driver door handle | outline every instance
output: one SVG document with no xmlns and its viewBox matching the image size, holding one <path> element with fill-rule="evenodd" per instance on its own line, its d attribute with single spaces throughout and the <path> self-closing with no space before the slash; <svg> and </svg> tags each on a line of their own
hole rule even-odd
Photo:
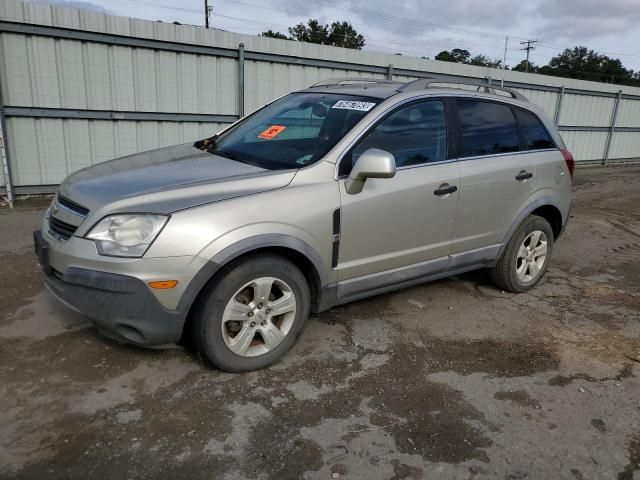
<svg viewBox="0 0 640 480">
<path fill-rule="evenodd" d="M 434 191 L 434 195 L 439 196 L 441 196 L 448 195 L 457 191 L 457 187 L 455 185 L 451 186 L 448 185 L 448 184 L 444 184 Z"/>
<path fill-rule="evenodd" d="M 533 177 L 533 175 L 531 172 L 527 172 L 523 170 L 524 171 L 519 172 L 515 177 L 516 180 L 521 181 L 529 179 Z"/>
</svg>

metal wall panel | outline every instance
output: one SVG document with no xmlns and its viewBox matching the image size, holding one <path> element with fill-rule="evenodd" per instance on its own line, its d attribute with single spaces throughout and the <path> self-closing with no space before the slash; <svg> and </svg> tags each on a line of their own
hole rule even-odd
<svg viewBox="0 0 640 480">
<path fill-rule="evenodd" d="M 14 107 L 7 120 L 10 159 L 16 185 L 45 185 L 57 183 L 69 173 L 90 164 L 143 150 L 204 137 L 221 128 L 223 124 L 205 123 L 199 118 L 185 118 L 186 122 L 162 121 L 144 114 L 214 114 L 234 116 L 239 114 L 240 85 L 238 47 L 241 42 L 245 47 L 244 78 L 244 112 L 248 113 L 281 95 L 327 78 L 344 76 L 385 78 L 389 64 L 393 64 L 394 80 L 408 81 L 429 75 L 444 75 L 480 79 L 491 77 L 496 84 L 503 76 L 506 85 L 515 88 L 554 118 L 561 86 L 565 87 L 559 124 L 577 131 L 563 131 L 562 135 L 578 162 L 603 159 L 616 94 L 622 89 L 616 126 L 640 128 L 640 88 L 590 82 L 400 56 L 237 34 L 225 31 L 112 16 L 89 11 L 11 0 L 0 0 L 0 22 L 12 22 L 13 28 L 0 33 L 0 85 L 5 106 Z M 640 132 L 627 131 L 613 133 L 609 158 L 640 158 Z M 115 120 L 85 120 L 69 118 L 69 109 L 91 116 L 98 110 Z M 123 112 L 137 112 L 146 120 L 117 120 Z M 60 109 L 58 118 L 41 118 L 44 114 L 55 117 L 56 113 L 44 112 L 43 108 Z M 15 107 L 33 107 L 39 111 L 17 112 Z M 30 29 L 16 33 L 20 26 Z M 42 29 L 56 27 L 70 30 Z"/>
<path fill-rule="evenodd" d="M 223 124 L 199 122 L 187 122 L 123 121 L 34 118 L 15 117 L 7 119 L 9 134 L 9 151 L 11 158 L 20 158 L 14 165 L 13 172 L 14 184 L 20 186 L 57 184 L 70 173 L 86 166 L 137 152 L 181 143 L 190 142 L 212 135 L 223 128 Z"/>
<path fill-rule="evenodd" d="M 609 155 L 610 159 L 636 159 L 640 158 L 640 133 L 622 132 L 614 132 L 612 138 L 612 142 Z"/>
<path fill-rule="evenodd" d="M 515 90 L 524 95 L 531 102 L 543 108 L 543 109 L 548 116 L 553 119 L 555 114 L 559 93 L 555 92 L 537 90 L 522 88 L 516 88 Z"/>
<path fill-rule="evenodd" d="M 561 135 L 567 147 L 572 153 L 577 160 L 582 161 L 589 161 L 601 160 L 603 157 L 607 136 L 607 132 L 586 132 L 564 131 Z"/>
<path fill-rule="evenodd" d="M 294 90 L 305 88 L 312 84 L 325 79 L 335 77 L 371 77 L 384 78 L 384 75 L 369 74 L 361 72 L 352 72 L 347 70 L 323 68 L 309 66 L 287 65 L 257 61 L 245 61 L 245 113 L 250 112 L 281 96 Z"/>
<path fill-rule="evenodd" d="M 1 37 L 2 41 L 3 98 L 6 105 L 34 107 L 184 113 L 235 113 L 238 80 L 237 63 L 233 59 L 100 44 L 3 33 Z"/>
<path fill-rule="evenodd" d="M 616 126 L 621 127 L 640 127 L 640 100 L 623 99 L 620 104 L 617 117 Z"/>
<path fill-rule="evenodd" d="M 564 125 L 595 126 L 600 126 L 605 127 L 610 125 L 611 115 L 615 99 L 606 97 L 579 95 L 569 94 L 565 93 L 562 104 L 559 124 Z"/>
</svg>

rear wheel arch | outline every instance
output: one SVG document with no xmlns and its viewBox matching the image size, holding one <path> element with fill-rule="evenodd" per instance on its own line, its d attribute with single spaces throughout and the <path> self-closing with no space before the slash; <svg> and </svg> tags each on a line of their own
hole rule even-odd
<svg viewBox="0 0 640 480">
<path fill-rule="evenodd" d="M 519 226 L 531 215 L 541 216 L 551 224 L 554 237 L 556 241 L 562 231 L 563 224 L 563 218 L 559 207 L 556 201 L 551 196 L 543 196 L 533 200 L 529 200 L 525 207 L 521 209 L 520 213 L 516 217 L 504 236 L 501 247 L 496 258 L 500 257 Z"/>
<path fill-rule="evenodd" d="M 490 271 L 493 282 L 503 290 L 515 293 L 525 292 L 534 287 L 541 279 L 545 273 L 553 250 L 554 234 L 551 226 L 547 220 L 542 216 L 530 214 L 523 222 L 519 224 L 503 251 Z"/>
<path fill-rule="evenodd" d="M 557 240 L 560 235 L 562 231 L 563 222 L 562 215 L 560 211 L 556 206 L 550 204 L 546 204 L 541 206 L 530 212 L 530 215 L 538 216 L 544 218 L 550 225 L 552 229 L 554 236 L 554 240 Z"/>
</svg>

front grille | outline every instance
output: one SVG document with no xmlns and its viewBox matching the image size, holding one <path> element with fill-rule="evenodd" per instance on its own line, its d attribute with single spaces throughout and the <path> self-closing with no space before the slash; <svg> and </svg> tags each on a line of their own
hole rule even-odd
<svg viewBox="0 0 640 480">
<path fill-rule="evenodd" d="M 57 199 L 57 203 L 78 214 L 86 217 L 90 210 L 86 208 L 59 194 L 58 193 Z"/>
<path fill-rule="evenodd" d="M 50 231 L 57 236 L 63 239 L 63 240 L 67 240 L 74 234 L 77 229 L 77 227 L 57 219 L 50 215 L 49 219 L 49 223 Z"/>
</svg>

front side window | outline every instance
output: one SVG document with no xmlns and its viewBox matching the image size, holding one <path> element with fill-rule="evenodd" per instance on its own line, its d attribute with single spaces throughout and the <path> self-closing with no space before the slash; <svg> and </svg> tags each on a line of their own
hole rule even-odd
<svg viewBox="0 0 640 480">
<path fill-rule="evenodd" d="M 438 100 L 431 100 L 402 107 L 392 113 L 384 119 L 371 130 L 366 135 L 356 146 L 349 155 L 342 160 L 340 167 L 340 174 L 344 175 L 348 173 L 359 157 L 367 150 L 371 148 L 378 148 L 389 152 L 394 155 L 397 167 L 402 167 L 446 160 L 446 120 L 443 102 Z"/>
<path fill-rule="evenodd" d="M 496 103 L 471 100 L 458 100 L 457 104 L 462 134 L 462 148 L 461 157 L 465 157 L 515 152 L 519 151 L 519 143 L 517 126 L 515 118 L 510 107 Z"/>
<path fill-rule="evenodd" d="M 276 101 L 248 117 L 233 128 L 219 136 L 197 142 L 193 145 L 210 153 L 271 170 L 302 168 L 318 161 L 371 110 L 379 103 L 379 99 L 350 95 L 319 93 L 293 93 Z"/>
<path fill-rule="evenodd" d="M 521 110 L 517 109 L 515 110 L 521 130 L 523 134 L 526 146 L 528 150 L 537 150 L 542 149 L 555 148 L 555 145 L 548 132 L 539 119 L 532 114 Z"/>
</svg>

